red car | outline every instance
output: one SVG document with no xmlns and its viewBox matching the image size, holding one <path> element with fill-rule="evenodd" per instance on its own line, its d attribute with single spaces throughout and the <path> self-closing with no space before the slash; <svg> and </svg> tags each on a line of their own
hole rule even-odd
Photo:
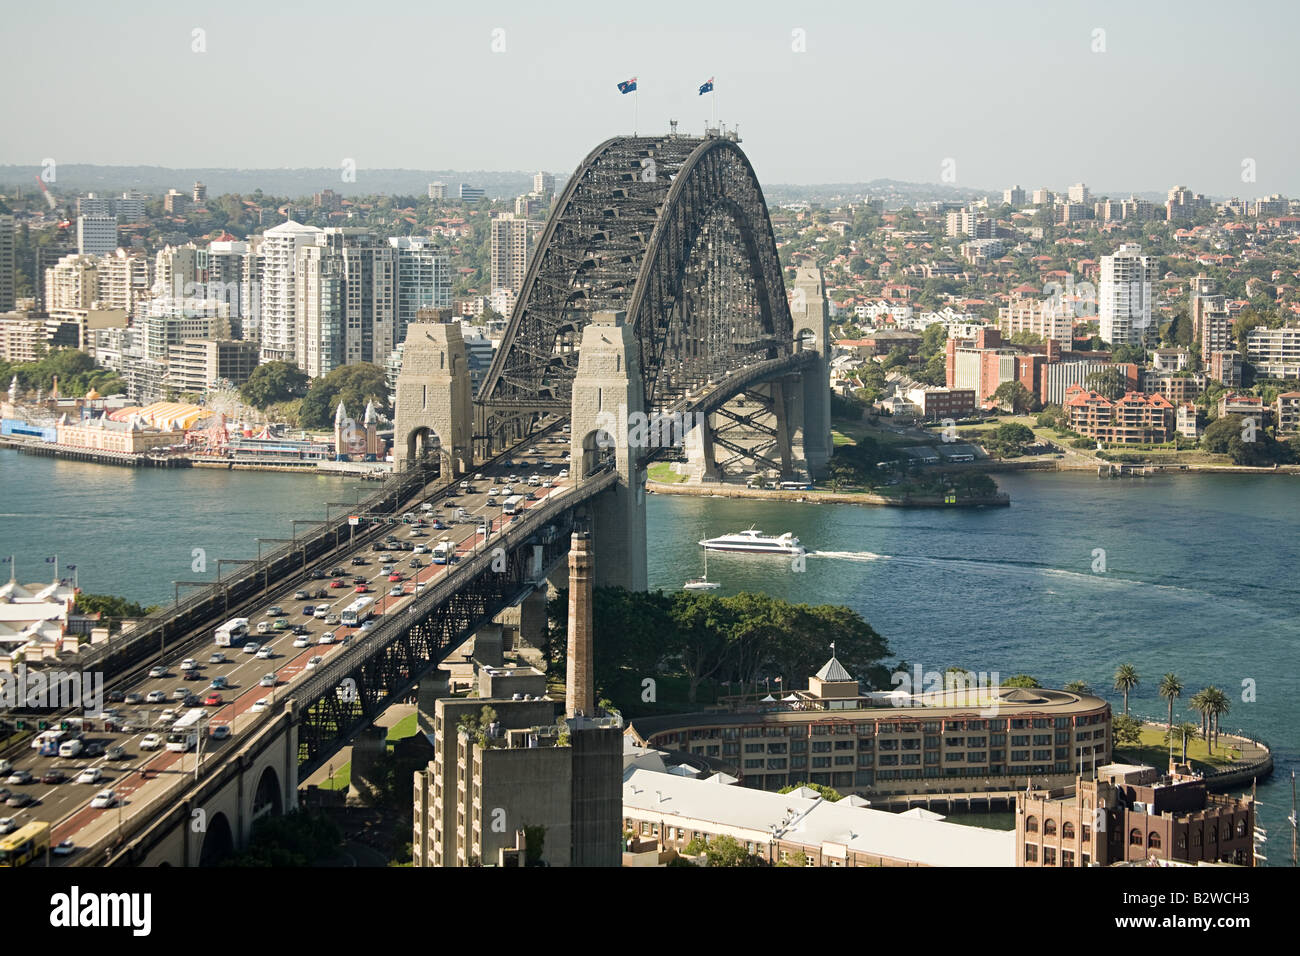
<svg viewBox="0 0 1300 956">
<path fill-rule="evenodd" d="M 367 593 L 372 589 L 367 585 L 360 585 L 355 588 L 355 593 Z"/>
<path fill-rule="evenodd" d="M 400 582 L 402 579 L 401 574 L 394 573 L 389 575 L 388 580 L 390 582 Z"/>
<path fill-rule="evenodd" d="M 342 588 L 345 586 L 342 580 L 334 579 L 336 580 L 332 580 L 329 586 L 331 588 Z"/>
<path fill-rule="evenodd" d="M 207 706 L 217 706 L 223 703 L 222 694 L 215 692 L 208 694 L 203 703 Z"/>
</svg>

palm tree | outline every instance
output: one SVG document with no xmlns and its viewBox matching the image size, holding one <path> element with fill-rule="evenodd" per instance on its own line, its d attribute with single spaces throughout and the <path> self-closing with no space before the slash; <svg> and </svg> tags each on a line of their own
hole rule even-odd
<svg viewBox="0 0 1300 956">
<path fill-rule="evenodd" d="M 1215 686 L 1207 687 L 1208 701 L 1208 708 L 1211 719 L 1211 725 L 1214 742 L 1217 743 L 1220 725 L 1220 718 L 1231 710 L 1230 699 L 1226 693 Z"/>
<path fill-rule="evenodd" d="M 1209 742 L 1209 714 L 1210 688 L 1206 687 L 1197 692 L 1189 699 L 1189 709 L 1199 714 L 1201 718 L 1201 736 Z"/>
<path fill-rule="evenodd" d="M 1140 684 L 1140 677 L 1133 664 L 1123 664 L 1117 670 L 1114 676 L 1114 689 L 1121 691 L 1124 696 L 1124 715 L 1128 714 L 1129 693 Z"/>
<path fill-rule="evenodd" d="M 1066 683 L 1063 689 L 1068 692 L 1079 694 L 1091 694 L 1091 689 L 1087 682 L 1083 680 L 1076 680 Z"/>
<path fill-rule="evenodd" d="M 1172 717 L 1173 713 L 1173 702 L 1183 694 L 1183 684 L 1176 674 L 1169 672 L 1162 676 L 1158 689 L 1159 696 L 1167 700 L 1168 704 L 1168 726 L 1171 733 L 1173 725 Z"/>
<path fill-rule="evenodd" d="M 1182 763 L 1187 764 L 1187 744 L 1189 739 L 1195 740 L 1199 732 L 1195 724 L 1188 722 L 1183 722 L 1171 728 L 1166 735 L 1166 741 L 1172 740 L 1176 741 L 1181 738 L 1182 750 Z"/>
</svg>

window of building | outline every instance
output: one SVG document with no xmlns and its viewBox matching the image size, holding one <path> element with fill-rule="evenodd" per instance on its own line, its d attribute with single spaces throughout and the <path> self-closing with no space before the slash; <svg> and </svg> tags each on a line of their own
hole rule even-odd
<svg viewBox="0 0 1300 956">
<path fill-rule="evenodd" d="M 1056 851 L 1054 847 L 1048 846 L 1043 846 L 1043 864 L 1046 866 L 1056 866 Z"/>
<path fill-rule="evenodd" d="M 828 768 L 831 764 L 831 757 L 812 757 L 812 768 Z"/>
<path fill-rule="evenodd" d="M 1038 821 L 1036 817 L 1031 815 L 1026 818 L 1026 832 L 1033 833 L 1038 833 Z"/>
<path fill-rule="evenodd" d="M 1160 849 L 1161 845 L 1161 835 L 1156 831 L 1150 831 L 1148 835 L 1147 846 L 1150 849 Z"/>
<path fill-rule="evenodd" d="M 1025 858 L 1026 862 L 1036 862 L 1038 858 L 1037 845 L 1030 843 L 1025 843 Z"/>
<path fill-rule="evenodd" d="M 814 741 L 812 744 L 812 751 L 815 753 L 823 753 L 830 752 L 832 748 L 832 741 Z"/>
<path fill-rule="evenodd" d="M 1045 836 L 1052 836 L 1056 835 L 1057 829 L 1057 825 L 1055 820 L 1049 818 L 1044 820 L 1043 827 L 1043 832 Z"/>
<path fill-rule="evenodd" d="M 1062 850 L 1062 867 L 1073 867 L 1075 864 L 1075 853 L 1071 850 Z"/>
<path fill-rule="evenodd" d="M 1134 828 L 1130 831 L 1129 838 L 1129 845 L 1141 847 L 1143 846 L 1143 836 L 1138 828 Z"/>
<path fill-rule="evenodd" d="M 1072 840 L 1075 838 L 1075 828 L 1073 823 L 1069 821 L 1065 821 L 1062 825 L 1061 830 L 1061 835 L 1063 839 Z"/>
</svg>

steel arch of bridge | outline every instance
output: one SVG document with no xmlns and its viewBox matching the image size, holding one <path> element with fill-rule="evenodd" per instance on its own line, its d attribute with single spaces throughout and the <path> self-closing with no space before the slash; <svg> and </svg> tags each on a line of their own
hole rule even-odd
<svg viewBox="0 0 1300 956">
<path fill-rule="evenodd" d="M 569 414 L 572 382 L 577 370 L 580 333 L 596 311 L 622 310 L 638 336 L 647 410 L 677 405 L 690 393 L 741 368 L 792 353 L 793 327 L 766 203 L 750 163 L 734 140 L 720 137 L 700 138 L 674 136 L 610 138 L 587 156 L 570 179 L 540 237 L 507 330 L 478 396 L 488 436 L 496 435 L 508 420 L 538 412 Z"/>
</svg>

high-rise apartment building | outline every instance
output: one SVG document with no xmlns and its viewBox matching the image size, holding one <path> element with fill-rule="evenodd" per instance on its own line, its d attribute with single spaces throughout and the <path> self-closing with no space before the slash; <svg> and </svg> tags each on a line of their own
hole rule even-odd
<svg viewBox="0 0 1300 956">
<path fill-rule="evenodd" d="M 494 217 L 491 223 L 491 285 L 493 289 L 508 289 L 517 296 L 522 289 L 530 255 L 531 233 L 529 221 L 506 212 Z"/>
<path fill-rule="evenodd" d="M 952 238 L 963 236 L 974 238 L 993 238 L 996 232 L 994 223 L 987 217 L 970 210 L 954 210 L 947 213 L 947 237 Z"/>
<path fill-rule="evenodd" d="M 142 221 L 146 214 L 146 200 L 144 194 L 135 190 L 126 190 L 120 198 L 114 201 L 114 210 L 119 222 L 126 223 L 134 223 Z"/>
<path fill-rule="evenodd" d="M 419 309 L 448 309 L 452 307 L 452 283 L 449 257 L 428 237 L 410 236 L 406 237 L 391 237 L 387 240 L 396 253 L 397 288 L 395 345 L 405 341 L 407 326 L 416 320 Z"/>
<path fill-rule="evenodd" d="M 1225 296 L 1214 294 L 1215 286 L 1214 280 L 1204 276 L 1196 276 L 1191 282 L 1189 297 L 1189 314 L 1194 340 L 1200 344 L 1202 364 L 1208 370 L 1214 353 L 1230 350 L 1232 346 L 1229 315 Z"/>
<path fill-rule="evenodd" d="M 12 311 L 15 306 L 15 276 L 16 270 L 15 247 L 15 221 L 13 216 L 8 214 L 0 214 L 0 313 Z"/>
<path fill-rule="evenodd" d="M 295 298 L 295 361 L 304 372 L 316 378 L 342 365 L 369 362 L 382 365 L 394 347 L 397 318 L 397 249 L 363 229 L 329 228 L 320 235 L 316 244 L 299 249 Z"/>
<path fill-rule="evenodd" d="M 1089 200 L 1089 191 L 1087 186 L 1083 183 L 1077 183 L 1068 187 L 1067 196 L 1069 202 L 1074 203 L 1087 204 Z"/>
<path fill-rule="evenodd" d="M 257 327 L 263 361 L 297 361 L 295 304 L 296 300 L 296 276 L 298 253 L 303 247 L 317 244 L 321 229 L 290 220 L 263 233 L 259 247 L 261 259 L 260 312 Z"/>
<path fill-rule="evenodd" d="M 1003 202 L 1017 208 L 1025 205 L 1026 195 L 1025 190 L 1017 184 L 1003 191 Z"/>
<path fill-rule="evenodd" d="M 78 251 L 84 255 L 108 255 L 114 252 L 118 246 L 117 235 L 117 219 L 111 215 L 80 215 L 77 219 L 77 235 Z"/>
<path fill-rule="evenodd" d="M 427 197 L 431 200 L 442 200 L 446 198 L 446 184 L 439 182 L 428 184 L 427 191 Z"/>
<path fill-rule="evenodd" d="M 459 197 L 463 202 L 470 203 L 477 203 L 485 198 L 485 189 L 474 187 L 469 184 L 462 183 L 459 187 Z"/>
<path fill-rule="evenodd" d="M 62 258 L 54 265 L 46 269 L 44 279 L 44 306 L 47 311 L 74 309 L 89 309 L 97 299 L 99 288 L 98 283 L 99 257 L 74 253 Z"/>
<path fill-rule="evenodd" d="M 196 181 L 193 185 L 191 195 L 192 202 L 196 204 L 201 204 L 205 202 L 207 195 L 207 188 L 204 183 Z"/>
<path fill-rule="evenodd" d="M 112 201 L 107 198 L 99 196 L 93 192 L 84 197 L 79 197 L 76 201 L 77 216 L 112 216 L 115 212 L 112 205 Z"/>
<path fill-rule="evenodd" d="M 199 299 L 176 299 L 169 296 L 158 296 L 142 304 L 136 314 L 136 326 L 144 330 L 145 358 L 166 363 L 169 355 L 169 347 L 193 340 L 229 340 L 231 336 L 228 304 L 221 302 Z"/>
<path fill-rule="evenodd" d="M 99 308 L 121 310 L 132 314 L 138 304 L 150 296 L 150 262 L 143 255 L 129 254 L 126 250 L 118 249 L 113 254 L 102 257 L 98 264 L 98 288 L 96 299 Z"/>
<path fill-rule="evenodd" d="M 545 202 L 549 202 L 555 191 L 555 176 L 544 171 L 538 171 L 534 177 L 532 194 Z"/>
<path fill-rule="evenodd" d="M 1101 338 L 1113 346 L 1139 344 L 1154 334 L 1152 319 L 1152 284 L 1156 278 L 1156 262 L 1153 256 L 1142 255 L 1139 244 L 1121 244 L 1115 254 L 1101 258 L 1098 312 Z"/>
</svg>

